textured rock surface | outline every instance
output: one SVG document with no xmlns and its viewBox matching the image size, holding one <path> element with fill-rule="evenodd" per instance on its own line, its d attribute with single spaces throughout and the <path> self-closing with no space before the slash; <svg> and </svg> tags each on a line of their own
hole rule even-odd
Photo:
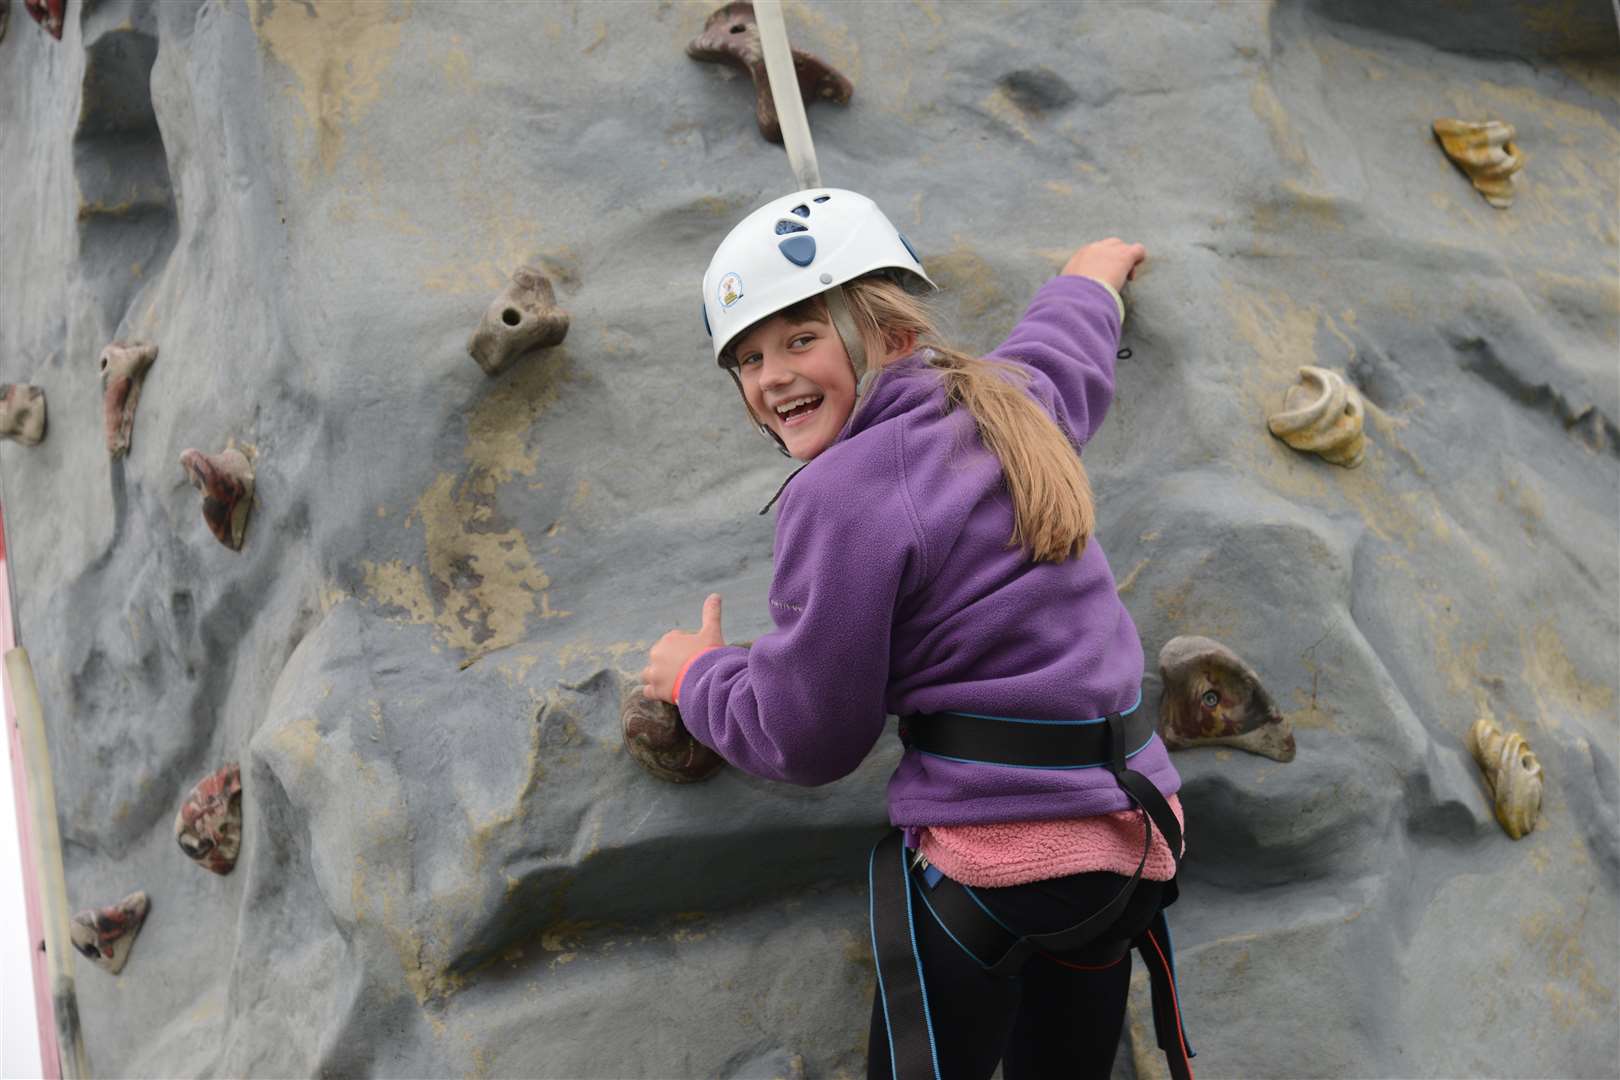
<svg viewBox="0 0 1620 1080">
<path fill-rule="evenodd" d="M 845 781 L 806 791 L 726 771 L 701 786 L 657 783 L 621 751 L 619 697 L 652 639 L 722 591 L 731 635 L 764 631 L 772 522 L 754 515 L 786 473 L 705 355 L 695 284 L 722 229 L 790 181 L 783 153 L 759 139 L 748 80 L 683 55 L 711 5 L 215 3 L 72 3 L 60 44 L 25 22 L 0 41 L 1 379 L 39 384 L 51 397 L 51 438 L 0 454 L 20 617 L 50 722 L 71 901 L 82 907 L 146 883 L 154 912 L 119 979 L 79 979 L 83 1027 L 97 1071 L 125 1075 L 833 1076 L 861 1071 L 870 983 L 861 867 L 881 824 L 893 739 Z M 1146 242 L 1113 414 L 1087 451 L 1107 549 L 1150 656 L 1179 633 L 1217 637 L 1254 665 L 1295 727 L 1293 763 L 1210 749 L 1180 753 L 1191 854 L 1175 931 L 1200 1075 L 1612 1075 L 1616 1059 L 1620 908 L 1616 693 L 1620 373 L 1616 369 L 1620 50 L 1608 4 L 1320 2 L 1228 5 L 789 5 L 790 34 L 855 80 L 850 107 L 812 113 L 824 175 L 877 197 L 921 250 L 966 346 L 989 347 L 1076 242 L 1114 233 Z M 1345 371 L 1367 400 L 1367 460 L 1349 472 L 1287 448 L 1264 425 L 1305 363 Z M 489 379 L 464 354 L 485 305 L 523 263 L 544 270 L 574 321 L 567 341 Z M 1530 737 L 1547 775 L 1540 824 L 1517 843 L 1503 836 L 1463 739 L 1480 715 Z M 228 878 L 186 867 L 169 823 L 191 782 L 224 760 L 242 764 L 242 857 Z M 232 438 L 258 451 L 252 537 L 238 555 L 207 536 L 177 454 Z M 1433 142 L 1434 116 L 1506 119 L 1532 162 L 1511 210 L 1492 210 Z M 107 456 L 96 356 L 111 339 L 159 341 L 128 457 Z"/>
</svg>

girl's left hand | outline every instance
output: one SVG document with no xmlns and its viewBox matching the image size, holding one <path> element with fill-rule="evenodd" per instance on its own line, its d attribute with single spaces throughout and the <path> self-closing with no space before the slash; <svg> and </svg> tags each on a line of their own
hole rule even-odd
<svg viewBox="0 0 1620 1080">
<path fill-rule="evenodd" d="M 695 634 L 677 630 L 666 633 L 651 649 L 648 664 L 641 673 L 642 693 L 647 697 L 675 704 L 675 681 L 683 668 L 697 653 L 726 644 L 721 629 L 721 595 L 711 593 L 703 604 L 701 628 Z"/>
</svg>

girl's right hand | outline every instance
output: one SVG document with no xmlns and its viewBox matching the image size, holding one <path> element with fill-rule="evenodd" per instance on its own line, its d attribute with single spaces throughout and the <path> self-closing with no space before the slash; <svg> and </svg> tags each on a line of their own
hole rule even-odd
<svg viewBox="0 0 1620 1080">
<path fill-rule="evenodd" d="M 1127 281 L 1134 279 L 1137 266 L 1145 260 L 1147 253 L 1144 245 L 1127 243 L 1115 236 L 1090 243 L 1077 250 L 1063 267 L 1062 274 L 1091 277 L 1108 283 L 1118 292 L 1122 290 Z"/>
</svg>

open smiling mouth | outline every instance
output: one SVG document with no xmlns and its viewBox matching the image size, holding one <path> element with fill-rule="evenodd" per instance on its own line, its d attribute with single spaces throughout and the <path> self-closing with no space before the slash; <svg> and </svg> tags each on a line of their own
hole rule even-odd
<svg viewBox="0 0 1620 1080">
<path fill-rule="evenodd" d="M 805 396 L 781 403 L 775 407 L 775 413 L 784 428 L 797 426 L 808 421 L 823 403 L 824 398 L 820 396 Z"/>
</svg>

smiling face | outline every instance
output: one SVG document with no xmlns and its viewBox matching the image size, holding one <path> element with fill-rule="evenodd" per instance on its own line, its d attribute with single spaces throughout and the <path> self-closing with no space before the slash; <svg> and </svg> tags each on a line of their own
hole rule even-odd
<svg viewBox="0 0 1620 1080">
<path fill-rule="evenodd" d="M 801 307 L 771 316 L 738 337 L 731 347 L 746 400 L 753 413 L 781 438 L 792 457 L 809 462 L 834 442 L 848 419 L 855 402 L 856 383 L 848 354 L 823 310 Z"/>
</svg>

